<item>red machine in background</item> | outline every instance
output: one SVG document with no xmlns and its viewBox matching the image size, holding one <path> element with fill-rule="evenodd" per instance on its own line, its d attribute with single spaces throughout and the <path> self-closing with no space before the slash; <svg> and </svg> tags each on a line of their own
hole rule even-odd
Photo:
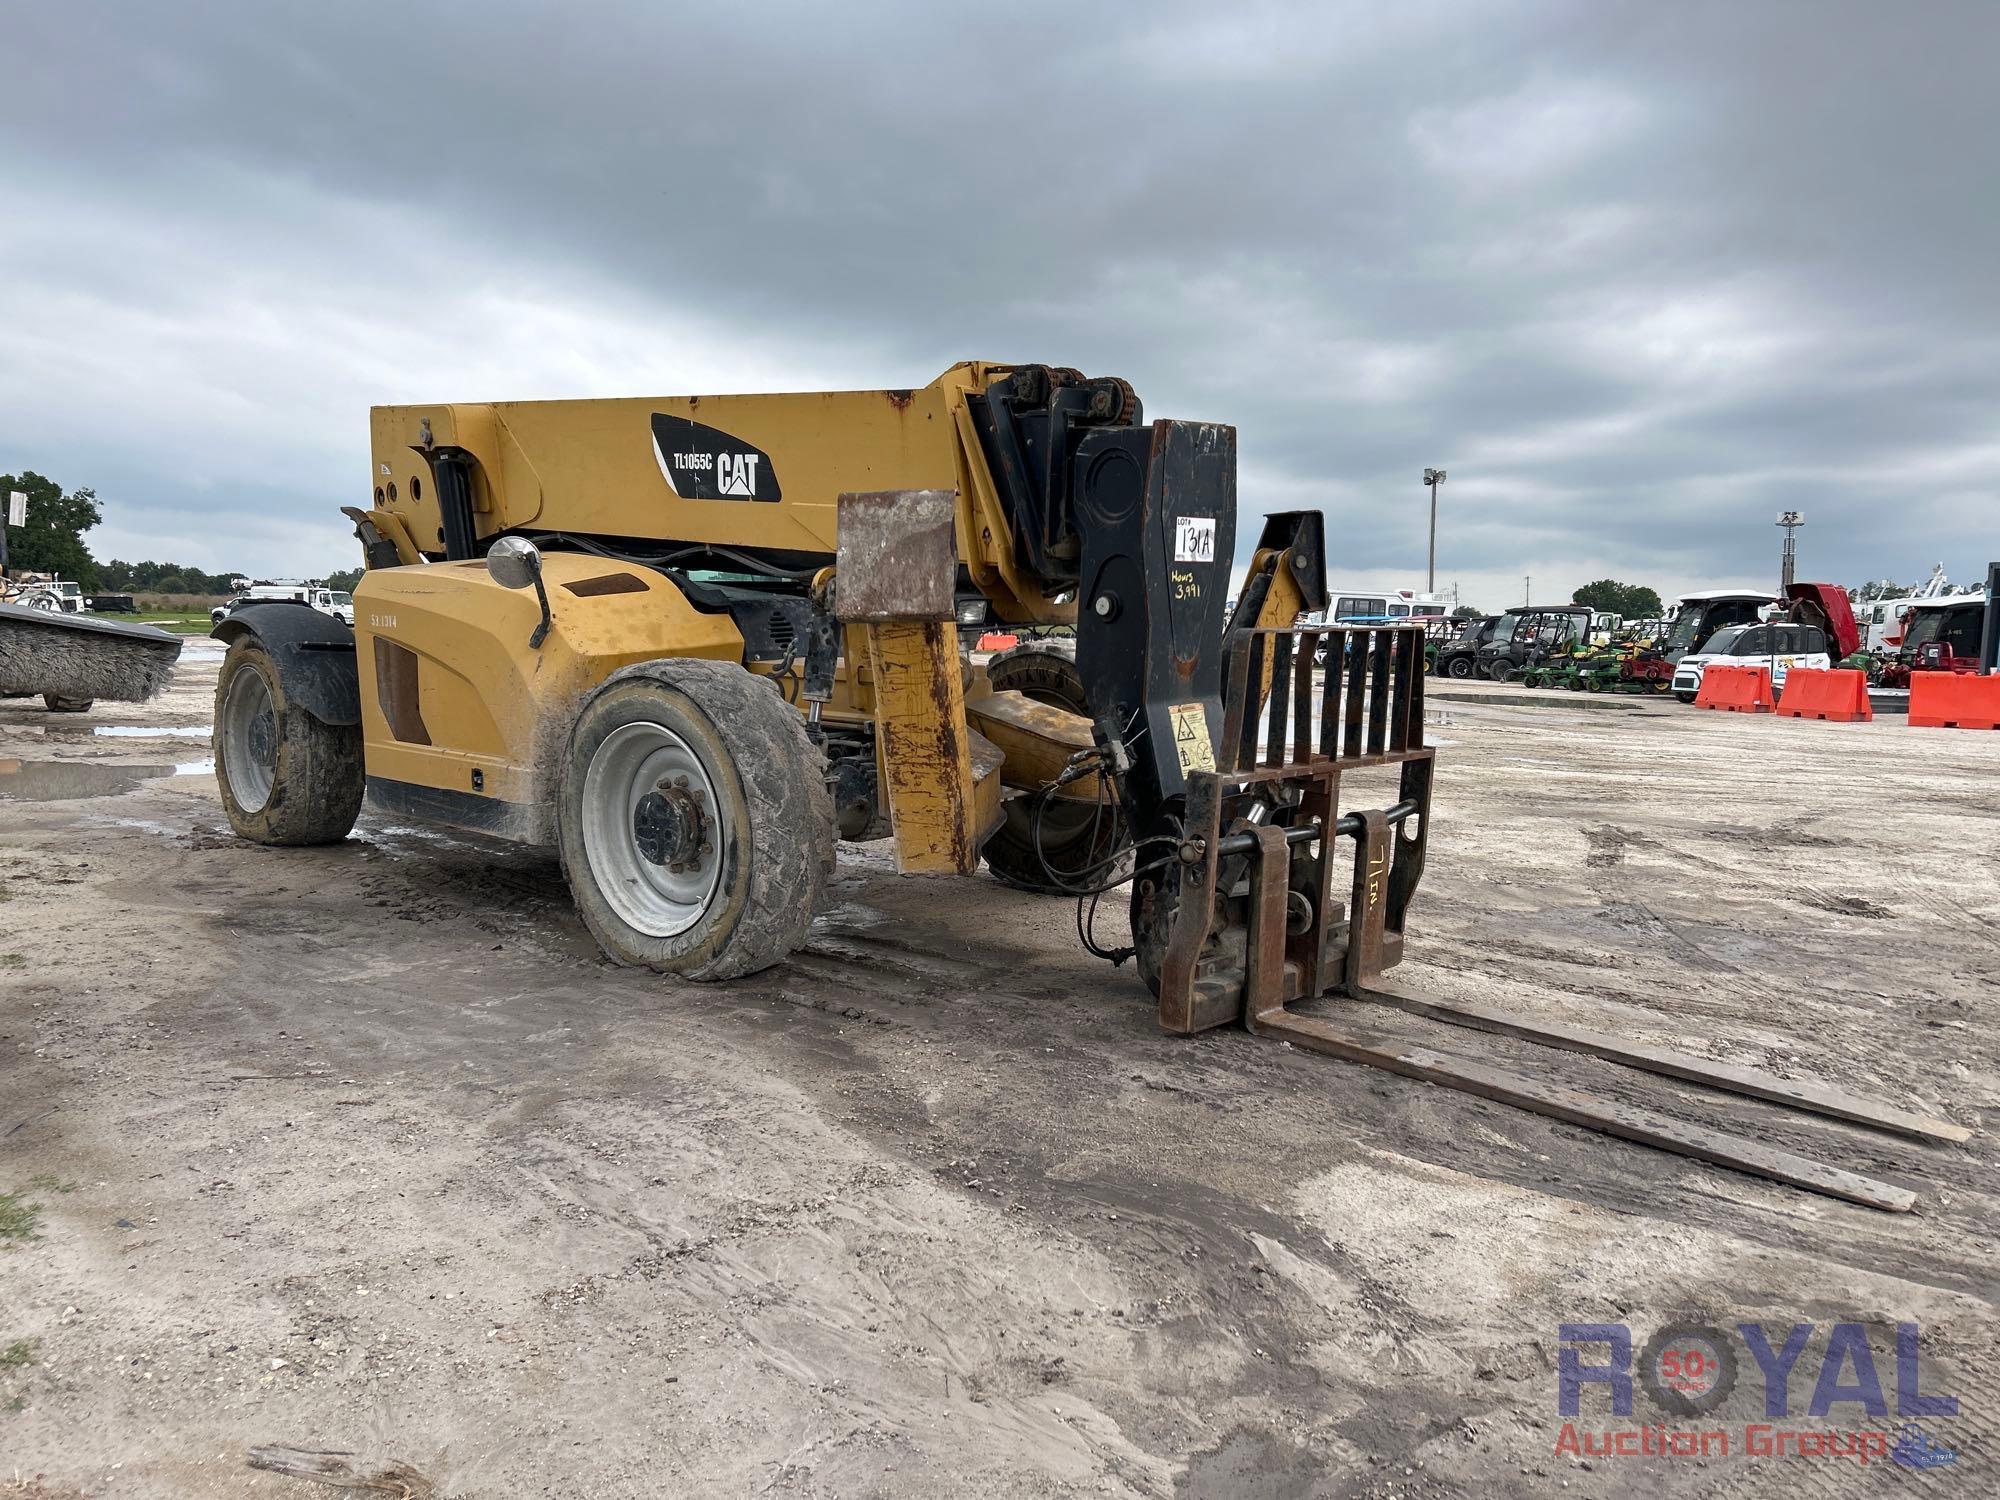
<svg viewBox="0 0 2000 1500">
<path fill-rule="evenodd" d="M 1912 672 L 1932 671 L 1971 674 L 1981 671 L 1980 654 L 1988 607 L 1988 596 L 1978 594 L 1953 596 L 1916 602 L 1909 611 L 1903 643 L 1896 658 L 1883 664 L 1879 685 L 1894 689 L 1908 689 Z"/>
</svg>

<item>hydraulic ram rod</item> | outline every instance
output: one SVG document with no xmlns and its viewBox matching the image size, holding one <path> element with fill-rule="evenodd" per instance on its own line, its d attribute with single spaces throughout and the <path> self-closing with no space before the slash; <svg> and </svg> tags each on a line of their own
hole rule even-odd
<svg viewBox="0 0 2000 1500">
<path fill-rule="evenodd" d="M 1250 852 L 1256 847 L 1257 839 L 1254 833 L 1246 832 L 1225 837 L 1217 843 L 1216 854 L 1221 857 Z M 1332 826 L 1333 836 L 1356 836 L 1363 830 L 1364 820 L 1361 814 L 1347 814 L 1337 819 Z M 1310 823 L 1283 830 L 1287 844 L 1305 843 L 1320 837 L 1322 831 L 1319 825 Z M 1406 800 L 1393 805 L 1383 815 L 1390 826 L 1398 825 L 1418 812 L 1418 804 Z"/>
</svg>

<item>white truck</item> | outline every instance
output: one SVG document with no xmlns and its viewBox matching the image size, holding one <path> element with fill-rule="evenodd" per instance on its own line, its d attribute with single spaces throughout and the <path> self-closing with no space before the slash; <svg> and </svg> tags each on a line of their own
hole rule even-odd
<svg viewBox="0 0 2000 1500">
<path fill-rule="evenodd" d="M 1957 589 L 1946 580 L 1943 563 L 1938 563 L 1925 583 L 1906 595 L 1880 598 L 1856 604 L 1855 613 L 1862 636 L 1862 648 L 1874 654 L 1892 657 L 1900 652 L 1916 611 L 1940 604 L 1983 600 L 1983 590 L 1976 585 Z"/>
<path fill-rule="evenodd" d="M 0 585 L 0 594 L 7 602 L 57 613 L 82 613 L 87 603 L 78 582 L 42 576 L 29 576 Z"/>
<path fill-rule="evenodd" d="M 212 623 L 220 623 L 229 613 L 245 604 L 272 601 L 299 602 L 338 619 L 351 627 L 353 623 L 353 602 L 351 592 L 331 589 L 311 581 L 280 581 L 255 584 L 211 611 Z"/>
<path fill-rule="evenodd" d="M 1730 625 L 1713 634 L 1698 651 L 1683 655 L 1675 665 L 1671 689 L 1684 704 L 1696 701 L 1705 667 L 1716 664 L 1769 668 L 1774 694 L 1780 691 L 1791 667 L 1826 669 L 1833 665 L 1827 633 L 1816 625 L 1771 621 Z"/>
</svg>

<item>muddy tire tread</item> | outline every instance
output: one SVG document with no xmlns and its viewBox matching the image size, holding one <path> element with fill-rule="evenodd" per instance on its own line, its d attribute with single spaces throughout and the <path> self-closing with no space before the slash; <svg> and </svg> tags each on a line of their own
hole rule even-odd
<svg viewBox="0 0 2000 1500">
<path fill-rule="evenodd" d="M 684 967 L 663 962 L 635 962 L 605 941 L 605 913 L 594 909 L 603 901 L 571 868 L 584 851 L 561 828 L 568 815 L 567 787 L 559 800 L 559 847 L 566 876 L 586 923 L 614 961 L 706 983 L 744 977 L 778 963 L 807 939 L 813 917 L 822 908 L 835 859 L 835 821 L 832 799 L 824 780 L 822 754 L 807 733 L 805 721 L 768 682 L 734 662 L 677 657 L 635 664 L 613 674 L 597 689 L 592 701 L 632 681 L 649 681 L 685 698 L 705 717 L 728 752 L 749 812 L 751 844 L 747 894 L 725 943 L 707 960 Z M 582 776 L 572 757 L 564 778 Z"/>
<path fill-rule="evenodd" d="M 272 657 L 254 636 L 243 637 L 229 648 L 216 683 L 214 748 L 218 788 L 231 826 L 239 836 L 271 847 L 337 844 L 350 834 L 361 808 L 365 786 L 362 733 L 359 725 L 329 725 L 289 701 Z M 271 791 L 263 807 L 251 813 L 238 806 L 229 786 L 222 728 L 224 697 L 236 671 L 263 670 L 282 736 Z"/>
</svg>

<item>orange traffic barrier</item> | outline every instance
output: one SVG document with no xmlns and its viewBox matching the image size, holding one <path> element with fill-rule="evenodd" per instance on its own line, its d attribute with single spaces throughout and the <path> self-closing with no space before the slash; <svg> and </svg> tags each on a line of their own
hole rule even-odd
<svg viewBox="0 0 2000 1500">
<path fill-rule="evenodd" d="M 2000 729 L 2000 677 L 1921 670 L 1910 675 L 1909 722 L 1912 726 L 1981 729 Z"/>
<path fill-rule="evenodd" d="M 1018 636 L 1012 633 L 986 632 L 979 638 L 976 649 L 986 652 L 994 652 L 1009 649 L 1018 644 Z"/>
<path fill-rule="evenodd" d="M 1766 713 L 1774 710 L 1770 670 L 1766 667 L 1746 667 L 1709 665 L 1704 670 L 1696 702 L 1697 707 L 1747 713 Z"/>
<path fill-rule="evenodd" d="M 1782 716 L 1837 722 L 1871 722 L 1873 717 L 1865 673 L 1857 670 L 1794 668 L 1789 671 L 1776 712 Z"/>
</svg>

